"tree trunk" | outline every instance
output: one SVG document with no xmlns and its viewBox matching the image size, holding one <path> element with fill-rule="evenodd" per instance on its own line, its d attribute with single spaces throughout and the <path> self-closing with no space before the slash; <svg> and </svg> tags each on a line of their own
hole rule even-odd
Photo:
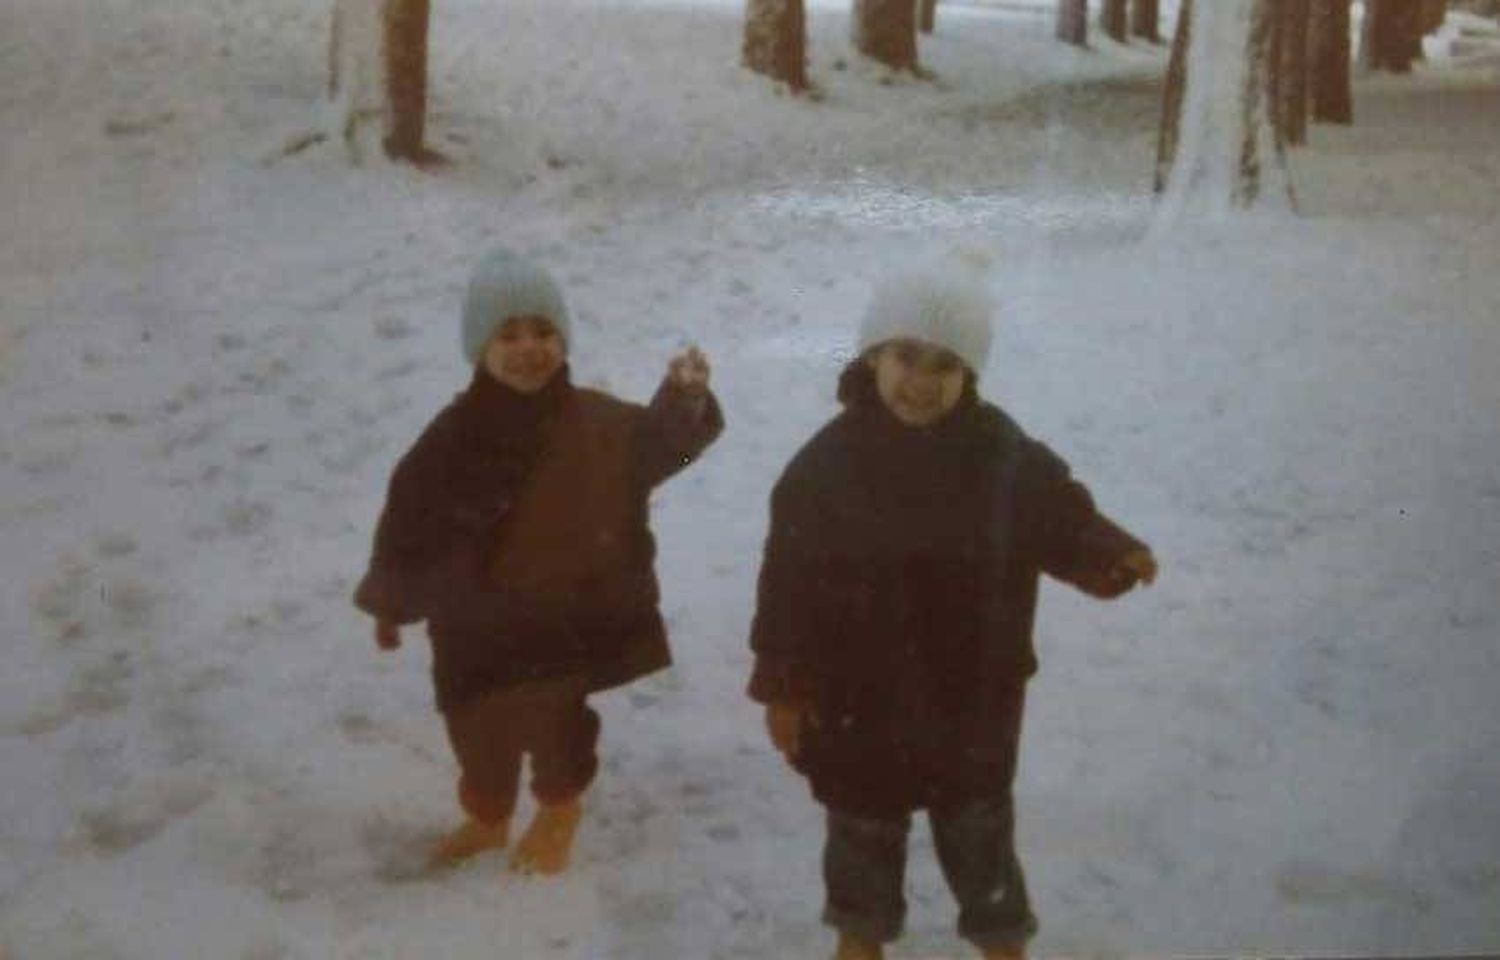
<svg viewBox="0 0 1500 960">
<path fill-rule="evenodd" d="M 1277 116 L 1283 141 L 1288 145 L 1303 145 L 1307 141 L 1308 59 L 1310 20 L 1310 0 L 1280 0 L 1281 5 L 1277 27 L 1280 37 L 1276 68 L 1278 72 L 1278 91 Z"/>
<path fill-rule="evenodd" d="M 1131 11 L 1131 34 L 1152 43 L 1159 43 L 1161 39 L 1159 27 L 1160 11 L 1159 0 L 1133 0 Z"/>
<path fill-rule="evenodd" d="M 429 162 L 434 156 L 424 145 L 427 87 L 427 64 L 430 0 L 387 0 L 385 11 L 385 53 L 387 94 L 389 105 L 389 125 L 383 146 L 388 157 L 419 163 Z"/>
<path fill-rule="evenodd" d="M 1087 45 L 1088 20 L 1088 0 L 1058 0 L 1056 35 L 1059 40 L 1082 47 Z"/>
<path fill-rule="evenodd" d="M 1366 0 L 1364 25 L 1361 34 L 1360 64 L 1363 69 L 1405 73 L 1410 72 L 1413 62 L 1421 53 L 1423 10 L 1420 0 Z"/>
<path fill-rule="evenodd" d="M 916 8 L 914 0 L 854 0 L 852 32 L 852 42 L 859 52 L 893 69 L 913 71 L 917 68 L 916 34 Z"/>
<path fill-rule="evenodd" d="M 1346 124 L 1353 123 L 1353 105 L 1351 79 L 1350 0 L 1315 0 L 1311 22 L 1310 57 L 1312 116 L 1316 122 Z"/>
<path fill-rule="evenodd" d="M 807 90 L 805 13 L 803 0 L 747 0 L 742 52 L 744 65 L 751 70 L 785 83 L 794 91 Z"/>
<path fill-rule="evenodd" d="M 1410 71 L 1413 63 L 1423 58 L 1422 39 L 1425 33 L 1423 26 L 1424 4 L 1416 0 L 1395 6 L 1394 21 L 1391 26 L 1392 33 L 1390 40 L 1393 72 L 1404 73 Z"/>
<path fill-rule="evenodd" d="M 917 0 L 918 6 L 918 25 L 920 33 L 931 34 L 935 31 L 935 11 L 938 0 Z"/>
<path fill-rule="evenodd" d="M 1127 38 L 1128 16 L 1128 0 L 1102 0 L 1100 15 L 1100 27 L 1103 32 L 1112 39 L 1118 42 L 1125 42 Z"/>
<path fill-rule="evenodd" d="M 1176 155 L 1181 123 L 1185 86 L 1187 57 L 1191 36 L 1192 0 L 1182 0 L 1172 42 L 1164 87 L 1162 115 L 1158 133 L 1157 159 L 1154 177 L 1154 191 L 1158 194 L 1163 192 Z"/>
</svg>

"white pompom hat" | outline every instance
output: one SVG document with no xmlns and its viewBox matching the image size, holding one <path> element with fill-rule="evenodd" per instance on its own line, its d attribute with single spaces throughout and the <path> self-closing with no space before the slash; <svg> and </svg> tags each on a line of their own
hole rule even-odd
<svg viewBox="0 0 1500 960">
<path fill-rule="evenodd" d="M 861 354 L 893 339 L 921 340 L 944 348 L 957 355 L 976 376 L 984 368 L 991 347 L 994 300 L 978 267 L 955 261 L 932 262 L 900 270 L 876 282 L 859 330 L 858 347 Z"/>
</svg>

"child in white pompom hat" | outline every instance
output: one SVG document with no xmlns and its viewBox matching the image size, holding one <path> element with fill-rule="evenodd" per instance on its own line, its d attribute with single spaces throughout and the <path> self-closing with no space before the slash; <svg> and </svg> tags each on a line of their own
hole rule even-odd
<svg viewBox="0 0 1500 960">
<path fill-rule="evenodd" d="M 756 658 L 748 694 L 765 706 L 769 734 L 827 811 L 824 920 L 840 932 L 836 960 L 876 959 L 903 928 L 907 836 L 913 812 L 927 811 L 940 864 L 959 906 L 958 931 L 988 958 L 1020 958 L 1036 928 L 1015 846 L 1012 798 L 1026 682 L 1038 667 L 1031 637 L 1040 575 L 1046 573 L 1101 598 L 1112 598 L 1156 577 L 1150 548 L 1105 517 L 1062 460 L 976 392 L 991 344 L 991 295 L 975 265 L 951 260 L 897 272 L 876 286 L 859 330 L 859 355 L 841 375 L 838 395 L 845 408 L 793 457 L 773 491 L 751 643 Z"/>
</svg>

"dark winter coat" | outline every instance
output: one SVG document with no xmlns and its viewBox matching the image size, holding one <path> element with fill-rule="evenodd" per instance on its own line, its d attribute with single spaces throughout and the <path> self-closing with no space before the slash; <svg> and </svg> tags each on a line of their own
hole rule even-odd
<svg viewBox="0 0 1500 960">
<path fill-rule="evenodd" d="M 1129 587 L 1107 576 L 1115 561 L 1143 544 L 1102 516 L 1061 459 L 969 388 L 953 413 L 928 428 L 908 428 L 887 412 L 863 366 L 845 373 L 846 409 L 810 440 L 788 465 L 774 490 L 752 635 L 756 663 L 749 692 L 759 702 L 802 702 L 809 709 L 796 762 L 821 802 L 846 813 L 880 817 L 1007 792 L 1018 724 L 1013 707 L 1037 663 L 1031 636 L 1040 574 L 1044 572 L 1104 598 Z"/>
<path fill-rule="evenodd" d="M 654 569 L 655 543 L 648 526 L 650 489 L 693 461 L 722 429 L 722 416 L 712 395 L 701 405 L 665 382 L 647 408 L 569 384 L 565 370 L 539 394 L 525 395 L 501 385 L 480 368 L 469 388 L 437 416 L 397 465 L 377 529 L 369 570 L 354 594 L 357 606 L 380 619 L 403 625 L 426 620 L 433 645 L 433 672 L 438 704 L 444 712 L 485 693 L 533 680 L 584 675 L 589 691 L 610 688 L 662 668 L 670 662 Z"/>
</svg>

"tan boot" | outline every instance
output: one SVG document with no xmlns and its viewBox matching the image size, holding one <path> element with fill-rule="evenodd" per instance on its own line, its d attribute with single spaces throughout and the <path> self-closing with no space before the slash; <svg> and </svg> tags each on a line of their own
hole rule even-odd
<svg viewBox="0 0 1500 960">
<path fill-rule="evenodd" d="M 559 873 L 566 869 L 570 861 L 572 846 L 582 812 L 581 801 L 576 799 L 559 804 L 541 806 L 512 853 L 510 867 L 518 873 L 551 875 Z"/>
<path fill-rule="evenodd" d="M 1026 960 L 1026 951 L 1023 944 L 1011 947 L 1003 948 L 993 948 L 985 950 L 983 954 L 984 960 Z"/>
<path fill-rule="evenodd" d="M 464 824 L 441 838 L 434 847 L 429 858 L 429 865 L 435 868 L 453 866 L 481 852 L 502 849 L 508 844 L 509 820 L 493 824 L 488 824 L 470 818 Z"/>
<path fill-rule="evenodd" d="M 880 944 L 841 932 L 839 936 L 837 948 L 832 960 L 884 960 L 884 953 L 883 948 Z"/>
</svg>

